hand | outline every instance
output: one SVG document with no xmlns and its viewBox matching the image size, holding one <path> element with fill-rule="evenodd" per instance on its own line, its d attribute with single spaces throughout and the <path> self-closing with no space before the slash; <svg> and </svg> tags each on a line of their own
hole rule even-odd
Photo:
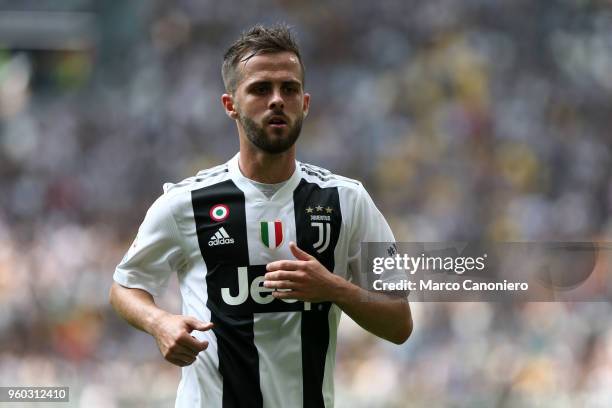
<svg viewBox="0 0 612 408">
<path fill-rule="evenodd" d="M 208 341 L 200 341 L 190 334 L 194 330 L 204 331 L 209 330 L 213 327 L 213 323 L 204 323 L 193 317 L 180 315 L 164 314 L 156 323 L 153 334 L 156 340 L 159 349 L 163 357 L 172 364 L 182 367 L 192 364 L 196 359 L 197 355 L 208 347 Z"/>
<path fill-rule="evenodd" d="M 328 270 L 314 257 L 297 247 L 294 242 L 290 242 L 289 247 L 296 260 L 283 260 L 272 262 L 267 265 L 267 272 L 265 276 L 264 287 L 278 289 L 271 294 L 276 298 L 283 299 L 296 299 L 308 302 L 316 302 L 335 301 L 341 292 L 346 281 Z"/>
</svg>

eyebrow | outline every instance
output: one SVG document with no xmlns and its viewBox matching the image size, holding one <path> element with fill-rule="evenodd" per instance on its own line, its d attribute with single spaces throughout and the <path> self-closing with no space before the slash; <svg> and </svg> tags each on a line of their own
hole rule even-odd
<svg viewBox="0 0 612 408">
<path fill-rule="evenodd" d="M 253 82 L 246 85 L 248 89 L 260 85 L 271 85 L 273 81 L 267 80 L 257 80 Z M 284 81 L 281 81 L 282 85 L 296 85 L 300 87 L 302 86 L 301 82 L 296 80 L 288 80 Z"/>
</svg>

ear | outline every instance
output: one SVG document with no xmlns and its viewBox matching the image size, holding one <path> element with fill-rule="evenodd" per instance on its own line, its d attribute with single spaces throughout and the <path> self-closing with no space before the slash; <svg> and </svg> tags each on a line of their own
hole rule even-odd
<svg viewBox="0 0 612 408">
<path fill-rule="evenodd" d="M 308 116 L 307 115 L 309 111 L 310 101 L 310 94 L 306 93 L 304 93 L 303 108 L 304 116 Z"/>
<path fill-rule="evenodd" d="M 235 108 L 235 104 L 234 103 L 233 98 L 230 94 L 224 93 L 221 97 L 221 101 L 227 115 L 231 118 L 235 120 L 238 119 L 238 113 Z"/>
</svg>

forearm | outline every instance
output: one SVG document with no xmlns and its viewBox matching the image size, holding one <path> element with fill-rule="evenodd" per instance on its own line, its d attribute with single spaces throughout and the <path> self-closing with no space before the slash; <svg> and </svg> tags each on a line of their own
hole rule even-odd
<svg viewBox="0 0 612 408">
<path fill-rule="evenodd" d="M 343 280 L 338 282 L 338 291 L 334 302 L 350 317 L 364 329 L 380 337 L 397 344 L 405 342 L 412 332 L 413 324 L 409 304 L 406 298 L 379 293 L 369 292 L 347 281 Z"/>
<path fill-rule="evenodd" d="M 109 296 L 111 305 L 118 314 L 134 327 L 150 334 L 154 333 L 156 323 L 160 321 L 160 317 L 169 313 L 159 308 L 155 303 L 152 295 L 143 290 L 139 289 L 126 288 L 114 282 L 111 287 Z"/>
</svg>

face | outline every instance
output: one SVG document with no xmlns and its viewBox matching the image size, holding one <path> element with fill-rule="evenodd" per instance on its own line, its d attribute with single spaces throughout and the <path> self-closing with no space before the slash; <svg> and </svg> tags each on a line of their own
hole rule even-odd
<svg viewBox="0 0 612 408">
<path fill-rule="evenodd" d="M 267 153 L 276 154 L 284 152 L 291 148 L 299 136 L 303 119 L 308 111 L 309 101 L 309 95 L 304 93 L 303 89 L 301 68 L 297 56 L 290 52 L 257 55 L 239 64 L 239 80 L 236 90 L 233 95 L 224 94 L 222 98 L 223 103 L 229 116 L 237 120 L 239 129 L 256 148 Z"/>
</svg>

